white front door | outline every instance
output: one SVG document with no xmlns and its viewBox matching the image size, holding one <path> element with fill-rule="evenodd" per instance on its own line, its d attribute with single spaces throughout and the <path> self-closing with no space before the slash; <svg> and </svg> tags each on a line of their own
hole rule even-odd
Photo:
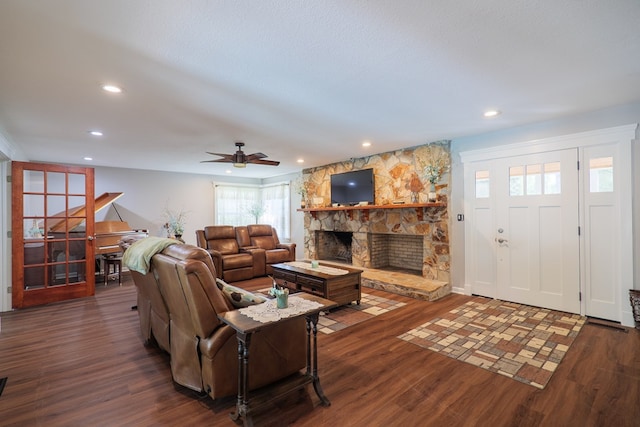
<svg viewBox="0 0 640 427">
<path fill-rule="evenodd" d="M 496 297 L 499 299 L 580 314 L 578 185 L 577 149 L 564 150 L 506 158 L 494 161 L 497 189 L 495 197 L 496 219 L 494 239 L 497 258 L 496 277 Z"/>
<path fill-rule="evenodd" d="M 636 137 L 636 124 L 459 153 L 465 168 L 465 291 L 469 293 L 616 321 L 628 327 L 634 324 L 628 298 L 628 289 L 633 288 L 633 246 L 631 141 Z"/>
</svg>

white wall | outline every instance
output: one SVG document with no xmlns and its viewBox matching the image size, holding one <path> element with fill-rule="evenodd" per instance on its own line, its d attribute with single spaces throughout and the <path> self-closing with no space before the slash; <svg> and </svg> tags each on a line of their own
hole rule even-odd
<svg viewBox="0 0 640 427">
<path fill-rule="evenodd" d="M 451 255 L 451 282 L 455 290 L 459 291 L 464 288 L 464 269 L 465 257 L 464 222 L 456 222 L 456 214 L 464 212 L 464 200 L 463 169 L 460 159 L 460 153 L 468 150 L 492 147 L 515 143 L 534 141 L 539 139 L 618 126 L 640 123 L 640 103 L 634 103 L 569 117 L 484 134 L 452 139 L 452 177 L 450 211 L 451 219 L 450 241 Z M 632 166 L 634 184 L 633 193 L 633 224 L 635 248 L 634 253 L 634 266 L 640 266 L 640 141 L 637 137 L 632 146 L 634 156 Z M 636 267 L 634 271 L 634 288 L 640 289 L 640 268 Z"/>
<path fill-rule="evenodd" d="M 182 210 L 187 213 L 185 229 L 183 237 L 186 243 L 196 244 L 195 230 L 214 223 L 214 194 L 213 189 L 214 177 L 205 175 L 189 174 L 101 167 L 95 167 L 95 191 L 96 197 L 105 192 L 124 192 L 124 195 L 109 206 L 96 214 L 96 221 L 119 220 L 118 215 L 133 228 L 149 229 L 149 235 L 166 237 L 166 232 L 163 232 L 162 225 L 167 222 L 163 214 L 166 207 L 175 212 Z"/>
<path fill-rule="evenodd" d="M 11 185 L 6 178 L 11 175 L 11 164 L 10 160 L 25 161 L 26 159 L 21 150 L 20 150 L 6 138 L 3 131 L 0 128 L 0 177 L 2 180 L 0 187 L 0 312 L 11 310 L 11 295 L 8 290 L 11 285 L 11 239 L 7 237 L 7 233 L 10 229 L 11 215 Z"/>
</svg>

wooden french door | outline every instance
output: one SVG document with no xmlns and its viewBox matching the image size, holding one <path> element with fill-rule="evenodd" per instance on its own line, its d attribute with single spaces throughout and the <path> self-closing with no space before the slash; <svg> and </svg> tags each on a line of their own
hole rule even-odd
<svg viewBox="0 0 640 427">
<path fill-rule="evenodd" d="M 94 231 L 94 172 L 93 168 L 71 167 L 58 165 L 18 162 L 12 162 L 12 308 L 20 308 L 93 295 L 95 291 L 95 271 L 93 239 Z"/>
</svg>

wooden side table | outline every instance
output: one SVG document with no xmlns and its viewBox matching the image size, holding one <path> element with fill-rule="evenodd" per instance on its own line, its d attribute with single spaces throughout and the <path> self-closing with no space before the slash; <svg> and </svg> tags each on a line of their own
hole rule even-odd
<svg viewBox="0 0 640 427">
<path fill-rule="evenodd" d="M 233 328 L 236 332 L 238 343 L 238 389 L 236 409 L 230 416 L 236 422 L 242 421 L 245 427 L 253 426 L 252 414 L 276 400 L 296 390 L 303 388 L 308 384 L 313 384 L 315 391 L 323 406 L 329 406 L 330 402 L 322 390 L 318 374 L 317 361 L 317 324 L 320 311 L 327 310 L 336 306 L 335 302 L 310 294 L 300 293 L 288 298 L 299 298 L 320 303 L 321 306 L 287 318 L 271 322 L 262 323 L 242 314 L 237 309 L 217 315 L 219 319 Z M 307 331 L 306 370 L 304 374 L 295 375 L 287 379 L 251 392 L 251 397 L 248 389 L 249 379 L 249 351 L 252 334 L 268 327 L 303 316 L 306 318 Z"/>
</svg>

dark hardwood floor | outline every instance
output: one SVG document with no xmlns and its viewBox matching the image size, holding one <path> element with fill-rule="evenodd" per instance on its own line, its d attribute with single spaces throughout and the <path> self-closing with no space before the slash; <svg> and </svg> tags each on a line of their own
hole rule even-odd
<svg viewBox="0 0 640 427">
<path fill-rule="evenodd" d="M 640 331 L 630 329 L 626 331 L 586 324 L 545 389 L 541 390 L 402 341 L 396 336 L 469 300 L 468 296 L 452 295 L 434 303 L 409 299 L 384 292 L 366 289 L 370 293 L 408 301 L 406 306 L 330 335 L 319 334 L 319 369 L 323 388 L 333 405 L 322 408 L 313 390 L 291 396 L 255 418 L 257 425 L 280 426 L 640 426 Z M 0 426 L 152 426 L 197 425 L 234 426 L 227 414 L 234 408 L 235 397 L 215 401 L 172 384 L 168 356 L 153 346 L 144 346 L 140 337 L 137 312 L 130 309 L 135 303 L 135 288 L 130 280 L 125 280 L 122 287 L 112 284 L 105 288 L 99 286 L 96 297 L 1 314 L 0 353 L 0 378 L 9 377 L 0 399 Z"/>
</svg>

